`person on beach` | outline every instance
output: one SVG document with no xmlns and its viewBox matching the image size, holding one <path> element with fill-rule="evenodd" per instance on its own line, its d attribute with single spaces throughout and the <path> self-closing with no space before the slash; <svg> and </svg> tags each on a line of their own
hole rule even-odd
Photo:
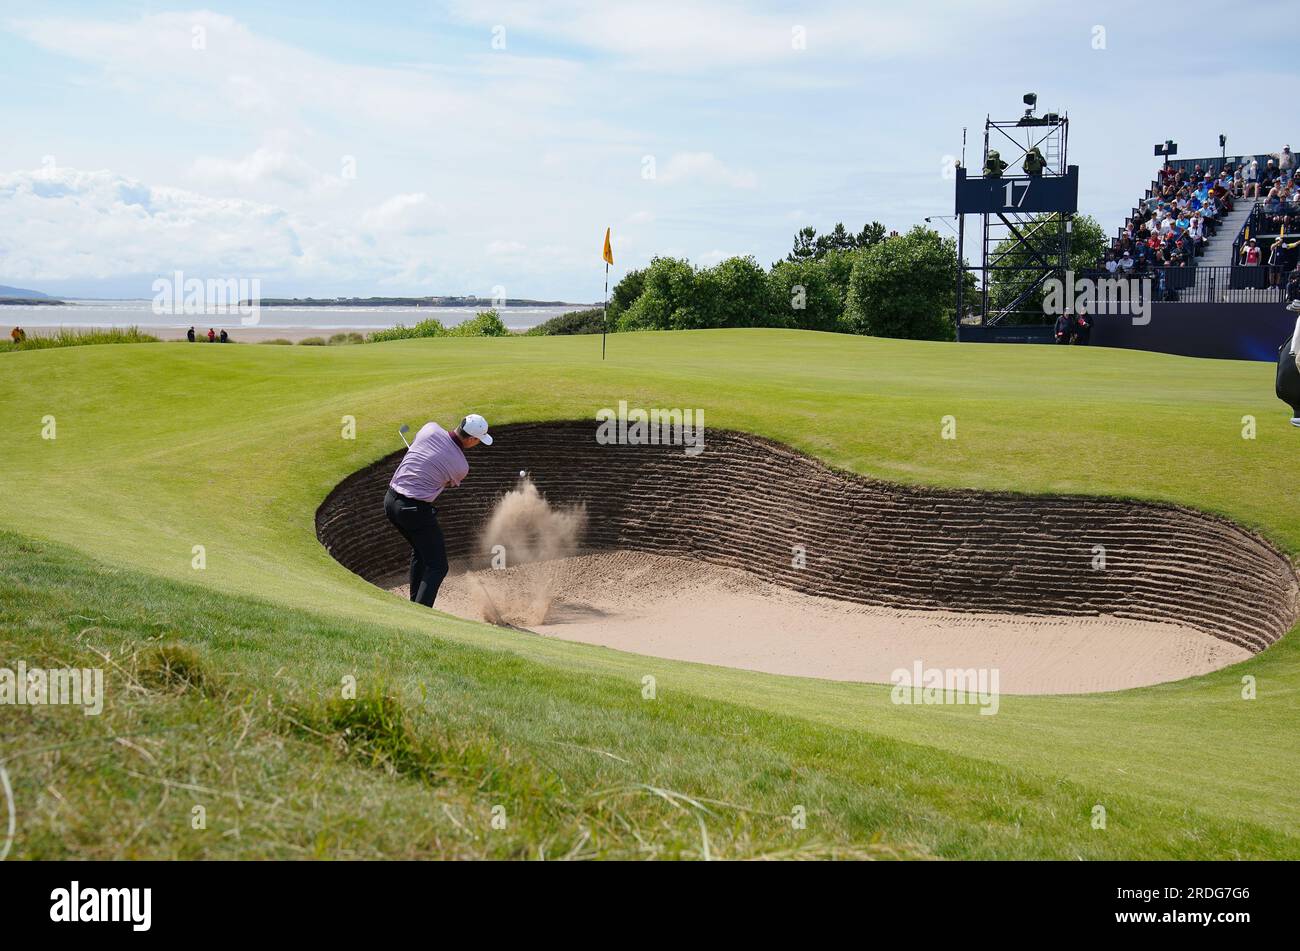
<svg viewBox="0 0 1300 951">
<path fill-rule="evenodd" d="M 432 504 L 445 489 L 457 487 L 467 476 L 470 469 L 464 453 L 480 444 L 491 446 L 493 440 L 488 431 L 488 423 L 480 414 L 469 414 L 450 432 L 434 422 L 428 422 L 419 430 L 391 479 L 384 501 L 384 514 L 412 547 L 409 576 L 410 600 L 432 608 L 439 588 L 448 571 L 445 540 L 437 519 L 437 510 Z"/>
<path fill-rule="evenodd" d="M 229 338 L 226 330 L 223 328 L 220 333 L 219 337 L 219 341 L 224 344 L 228 342 Z"/>
<path fill-rule="evenodd" d="M 188 342 L 192 343 L 196 341 L 196 334 L 194 326 L 191 326 L 187 332 L 187 338 Z"/>
<path fill-rule="evenodd" d="M 215 342 L 216 336 L 215 332 L 211 327 L 207 333 L 207 338 L 210 343 Z"/>
<path fill-rule="evenodd" d="M 19 326 L 15 326 L 11 332 L 11 338 L 14 344 L 22 343 L 26 338 L 26 332 Z"/>
</svg>

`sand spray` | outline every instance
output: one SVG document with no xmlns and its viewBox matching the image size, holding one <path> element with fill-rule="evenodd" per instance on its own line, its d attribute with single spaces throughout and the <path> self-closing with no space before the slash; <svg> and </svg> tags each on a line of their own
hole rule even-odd
<svg viewBox="0 0 1300 951">
<path fill-rule="evenodd" d="M 479 555 L 495 569 L 475 572 L 470 577 L 476 612 L 489 623 L 526 626 L 542 624 L 558 590 L 559 578 L 555 570 L 530 572 L 528 582 L 494 577 L 515 567 L 536 562 L 554 562 L 577 554 L 585 534 L 587 519 L 585 505 L 552 507 L 530 478 L 524 475 L 499 499 L 479 538 Z"/>
</svg>

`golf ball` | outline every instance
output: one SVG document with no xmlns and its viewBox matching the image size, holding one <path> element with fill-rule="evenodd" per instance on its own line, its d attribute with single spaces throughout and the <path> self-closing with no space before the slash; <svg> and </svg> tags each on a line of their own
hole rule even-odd
<svg viewBox="0 0 1300 951">
<path fill-rule="evenodd" d="M 519 475 L 520 479 L 526 476 L 526 470 L 520 470 Z"/>
</svg>

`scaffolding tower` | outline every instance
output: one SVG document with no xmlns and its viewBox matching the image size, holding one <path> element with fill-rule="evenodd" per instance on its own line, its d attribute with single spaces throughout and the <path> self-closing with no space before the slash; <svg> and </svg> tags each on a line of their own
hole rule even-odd
<svg viewBox="0 0 1300 951">
<path fill-rule="evenodd" d="M 1078 168 L 1068 164 L 1069 116 L 1053 113 L 1035 114 L 1036 95 L 1030 93 L 1023 98 L 1028 108 L 1017 120 L 986 120 L 980 178 L 970 176 L 964 167 L 957 170 L 958 255 L 961 266 L 957 291 L 957 335 L 960 340 L 962 324 L 967 317 L 967 274 L 976 273 L 977 287 L 972 317 L 985 327 L 1003 323 L 1043 323 L 1041 301 L 1045 283 L 1054 278 L 1064 281 L 1068 263 L 1073 219 L 1077 210 Z M 980 264 L 968 265 L 964 254 L 966 214 L 981 216 Z M 996 150 L 1006 169 L 990 168 L 990 156 Z M 1040 168 L 1025 165 L 1032 152 L 1041 159 Z"/>
</svg>

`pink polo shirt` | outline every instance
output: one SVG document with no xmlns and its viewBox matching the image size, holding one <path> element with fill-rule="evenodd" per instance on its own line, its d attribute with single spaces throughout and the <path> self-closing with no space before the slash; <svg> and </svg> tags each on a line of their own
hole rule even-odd
<svg viewBox="0 0 1300 951">
<path fill-rule="evenodd" d="M 430 421 L 419 430 L 390 481 L 390 488 L 405 497 L 433 502 L 446 487 L 456 487 L 468 475 L 469 467 L 462 450 L 450 433 L 436 423 Z"/>
</svg>

